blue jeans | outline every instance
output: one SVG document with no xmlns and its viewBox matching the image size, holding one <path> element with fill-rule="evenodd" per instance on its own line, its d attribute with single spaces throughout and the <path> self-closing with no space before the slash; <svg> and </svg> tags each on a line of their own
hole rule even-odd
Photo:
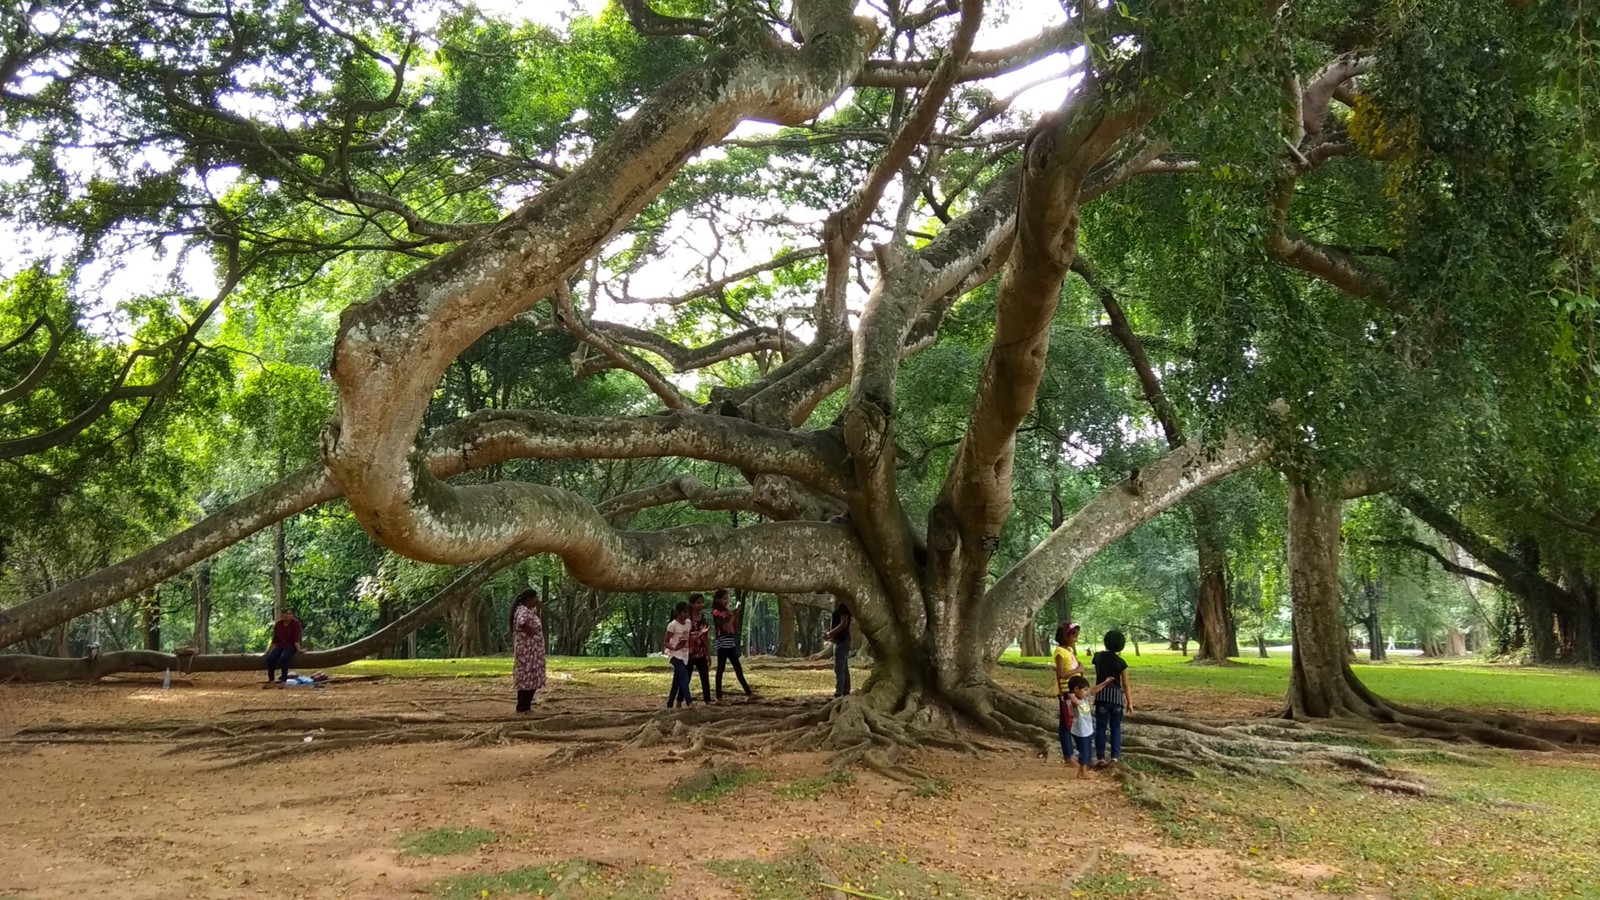
<svg viewBox="0 0 1600 900">
<path fill-rule="evenodd" d="M 1097 702 L 1095 706 L 1095 730 L 1094 739 L 1097 759 L 1103 762 L 1106 758 L 1107 734 L 1109 730 L 1111 749 L 1111 758 L 1120 762 L 1122 739 L 1122 726 L 1124 709 L 1122 705 L 1101 704 Z"/>
<path fill-rule="evenodd" d="M 835 641 L 834 648 L 834 665 L 836 677 L 836 697 L 843 697 L 849 695 L 851 691 L 851 679 L 849 667 L 850 644 L 848 640 Z"/>
<path fill-rule="evenodd" d="M 673 669 L 673 680 L 667 703 L 669 708 L 679 704 L 688 705 L 691 701 L 689 688 L 690 682 L 690 672 L 688 664 L 684 661 L 674 657 L 670 659 Z"/>
<path fill-rule="evenodd" d="M 1091 743 L 1093 739 L 1091 735 L 1075 735 L 1073 738 L 1076 744 L 1079 760 L 1079 764 L 1085 766 L 1090 765 L 1091 753 Z"/>
<path fill-rule="evenodd" d="M 289 674 L 289 666 L 290 662 L 297 652 L 296 648 L 289 646 L 275 646 L 270 648 L 266 656 L 266 661 L 269 681 L 278 680 L 273 677 L 276 671 L 281 665 L 282 673 L 282 678 L 286 680 Z"/>
<path fill-rule="evenodd" d="M 1058 727 L 1058 735 L 1064 762 L 1071 762 L 1073 753 L 1074 741 L 1074 736 L 1071 735 L 1068 726 L 1061 724 Z"/>
</svg>

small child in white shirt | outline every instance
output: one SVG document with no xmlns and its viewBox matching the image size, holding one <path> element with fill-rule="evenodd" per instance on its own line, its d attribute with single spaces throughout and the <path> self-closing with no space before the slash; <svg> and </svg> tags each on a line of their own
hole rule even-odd
<svg viewBox="0 0 1600 900">
<path fill-rule="evenodd" d="M 1106 685 L 1105 683 L 1091 687 L 1087 679 L 1080 675 L 1075 675 L 1068 680 L 1069 700 L 1073 715 L 1071 726 L 1071 734 L 1076 745 L 1076 756 L 1075 763 L 1078 779 L 1088 779 L 1087 762 L 1090 758 L 1092 741 L 1095 733 L 1094 698 Z"/>
</svg>

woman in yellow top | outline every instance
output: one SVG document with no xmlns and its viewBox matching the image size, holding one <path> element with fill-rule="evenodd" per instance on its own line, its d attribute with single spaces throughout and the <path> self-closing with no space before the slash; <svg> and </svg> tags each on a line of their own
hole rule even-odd
<svg viewBox="0 0 1600 900">
<path fill-rule="evenodd" d="M 1074 742 L 1072 736 L 1073 708 L 1069 679 L 1083 674 L 1083 667 L 1076 654 L 1076 640 L 1081 629 L 1077 623 L 1063 624 L 1058 627 L 1055 639 L 1057 645 L 1053 652 L 1053 662 L 1058 688 L 1058 700 L 1060 709 L 1058 734 L 1065 764 L 1071 765 Z"/>
</svg>

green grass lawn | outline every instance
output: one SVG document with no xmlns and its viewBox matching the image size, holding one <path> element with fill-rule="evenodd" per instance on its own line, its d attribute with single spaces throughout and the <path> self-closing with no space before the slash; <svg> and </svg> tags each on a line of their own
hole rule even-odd
<svg viewBox="0 0 1600 900">
<path fill-rule="evenodd" d="M 1357 664 L 1354 669 L 1363 682 L 1382 695 L 1401 702 L 1422 706 L 1600 716 L 1600 671 L 1491 665 L 1474 660 L 1444 662 L 1404 658 L 1380 664 Z M 1267 659 L 1241 659 L 1229 666 L 1195 666 L 1177 652 L 1145 648 L 1139 656 L 1125 652 L 1136 700 L 1139 685 L 1276 699 L 1284 695 L 1289 675 L 1289 656 L 1283 652 Z M 571 685 L 613 695 L 653 692 L 670 673 L 668 662 L 662 657 L 552 657 L 548 661 L 549 673 L 569 676 Z M 510 677 L 510 656 L 458 659 L 364 660 L 334 670 L 335 674 L 404 677 Z M 745 663 L 757 690 L 775 696 L 796 695 L 830 689 L 832 674 L 825 668 L 797 668 L 746 658 Z M 1048 658 L 1023 658 L 1011 650 L 1002 659 L 1001 678 L 1044 694 L 1054 690 Z"/>
<path fill-rule="evenodd" d="M 1400 702 L 1422 706 L 1521 711 L 1600 716 L 1600 673 L 1580 670 L 1489 665 L 1473 661 L 1440 662 L 1429 660 L 1408 659 L 1378 664 L 1360 664 L 1353 666 L 1359 678 L 1377 693 Z M 1140 684 L 1183 689 L 1214 690 L 1220 693 L 1279 698 L 1286 693 L 1290 662 L 1286 652 L 1266 659 L 1242 659 L 1230 666 L 1194 666 L 1178 652 L 1146 649 L 1138 657 L 1127 651 L 1123 654 L 1130 666 L 1130 684 L 1136 700 Z M 1020 676 L 1043 693 L 1053 690 L 1050 659 L 1020 657 L 1013 651 L 1001 659 L 1009 674 Z"/>
</svg>

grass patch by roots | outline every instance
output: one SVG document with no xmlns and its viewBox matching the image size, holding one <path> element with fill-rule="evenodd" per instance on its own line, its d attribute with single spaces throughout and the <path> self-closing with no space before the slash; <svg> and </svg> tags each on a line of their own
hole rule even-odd
<svg viewBox="0 0 1600 900">
<path fill-rule="evenodd" d="M 563 897 L 586 900 L 656 900 L 664 895 L 667 878 L 660 872 L 641 868 L 626 872 L 610 869 L 582 860 L 519 868 L 501 873 L 474 873 L 457 876 L 435 884 L 433 894 L 443 900 L 481 900 L 486 897 L 514 896 Z"/>
<path fill-rule="evenodd" d="M 800 778 L 788 784 L 775 787 L 773 792 L 778 796 L 789 799 L 818 799 L 824 794 L 841 787 L 855 784 L 855 775 L 847 770 L 832 770 L 824 776 Z"/>
<path fill-rule="evenodd" d="M 767 780 L 767 774 L 758 770 L 746 768 L 740 765 L 728 763 L 707 767 L 684 777 L 675 783 L 668 798 L 678 802 L 701 803 L 709 802 L 727 795 L 746 785 Z"/>
<path fill-rule="evenodd" d="M 498 835 L 491 831 L 474 828 L 437 828 L 402 836 L 397 843 L 399 851 L 405 856 L 438 856 L 465 853 L 498 840 Z"/>
</svg>

